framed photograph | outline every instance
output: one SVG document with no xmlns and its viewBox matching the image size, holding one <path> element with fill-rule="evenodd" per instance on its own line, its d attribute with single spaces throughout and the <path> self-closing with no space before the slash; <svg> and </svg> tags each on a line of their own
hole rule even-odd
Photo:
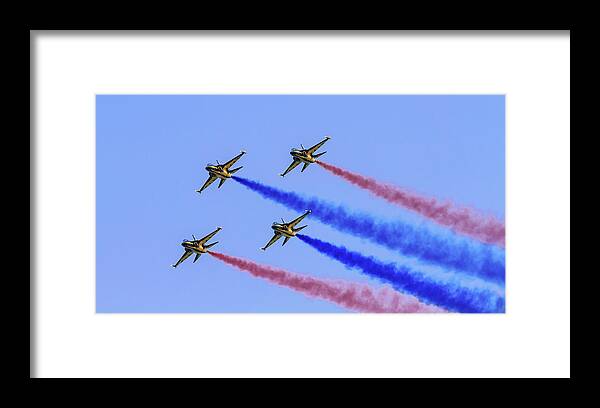
<svg viewBox="0 0 600 408">
<path fill-rule="evenodd" d="M 570 377 L 570 32 L 372 32 L 368 33 L 326 32 L 71 32 L 33 31 L 31 35 L 33 96 L 32 118 L 35 254 L 32 263 L 31 377 Z"/>
</svg>

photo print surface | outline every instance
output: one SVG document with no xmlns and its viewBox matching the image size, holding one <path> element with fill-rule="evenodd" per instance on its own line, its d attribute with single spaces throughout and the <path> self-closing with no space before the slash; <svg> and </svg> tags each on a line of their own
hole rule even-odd
<svg viewBox="0 0 600 408">
<path fill-rule="evenodd" d="M 96 95 L 96 312 L 106 313 L 505 313 L 505 97 L 501 95 Z"/>
</svg>

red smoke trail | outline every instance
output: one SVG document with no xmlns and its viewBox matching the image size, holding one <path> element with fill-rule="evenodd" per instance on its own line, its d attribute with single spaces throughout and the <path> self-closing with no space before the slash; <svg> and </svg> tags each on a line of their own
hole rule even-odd
<svg viewBox="0 0 600 408">
<path fill-rule="evenodd" d="M 268 266 L 255 263 L 251 261 L 210 251 L 211 255 L 241 270 L 249 272 L 253 276 L 262 278 L 279 285 L 287 287 L 312 297 L 328 300 L 352 310 L 374 313 L 423 313 L 446 312 L 438 307 L 422 304 L 414 297 L 401 294 L 392 289 L 387 287 L 377 290 L 366 285 L 351 282 L 324 280 L 297 274 Z"/>
<path fill-rule="evenodd" d="M 372 178 L 363 176 L 320 161 L 316 162 L 330 172 L 388 201 L 418 213 L 442 225 L 447 226 L 458 232 L 472 237 L 487 243 L 505 246 L 505 227 L 504 223 L 491 216 L 488 217 L 478 214 L 472 209 L 457 206 L 451 203 L 442 203 L 433 198 L 420 197 L 416 194 L 392 185 L 381 183 Z"/>
</svg>

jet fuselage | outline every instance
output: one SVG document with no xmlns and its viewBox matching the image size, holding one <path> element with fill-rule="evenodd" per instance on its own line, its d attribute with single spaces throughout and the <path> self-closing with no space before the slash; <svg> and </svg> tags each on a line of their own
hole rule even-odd
<svg viewBox="0 0 600 408">
<path fill-rule="evenodd" d="M 195 253 L 207 253 L 208 250 L 201 244 L 199 242 L 189 241 L 183 241 L 181 245 L 186 249 L 191 251 Z"/>
<path fill-rule="evenodd" d="M 207 165 L 205 169 L 207 170 L 209 174 L 214 176 L 220 179 L 224 179 L 231 178 L 231 173 L 225 169 L 221 166 L 209 165 Z"/>
<path fill-rule="evenodd" d="M 300 160 L 301 162 L 310 164 L 311 163 L 315 163 L 316 159 L 310 154 L 305 150 L 292 149 L 290 152 L 291 156 L 296 159 Z"/>
<path fill-rule="evenodd" d="M 294 237 L 296 234 L 291 227 L 282 224 L 276 223 L 272 224 L 272 229 L 277 233 L 279 233 L 286 237 Z"/>
</svg>

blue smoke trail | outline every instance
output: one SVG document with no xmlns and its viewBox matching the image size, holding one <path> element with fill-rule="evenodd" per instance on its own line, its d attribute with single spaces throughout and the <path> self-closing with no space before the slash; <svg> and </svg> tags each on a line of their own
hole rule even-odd
<svg viewBox="0 0 600 408">
<path fill-rule="evenodd" d="M 327 242 L 304 235 L 298 234 L 298 238 L 320 252 L 340 262 L 349 269 L 357 269 L 366 274 L 392 284 L 397 290 L 417 296 L 421 301 L 443 307 L 449 310 L 464 313 L 503 313 L 505 308 L 504 296 L 490 291 L 478 291 L 457 286 L 430 281 L 421 274 L 409 268 L 392 263 L 385 263 L 374 258 L 351 251 L 342 246 L 337 246 Z"/>
<path fill-rule="evenodd" d="M 277 202 L 297 211 L 312 210 L 311 217 L 315 217 L 320 221 L 339 230 L 359 237 L 368 239 L 392 249 L 401 251 L 404 255 L 416 257 L 428 262 L 448 268 L 457 269 L 484 278 L 504 283 L 505 268 L 503 256 L 504 251 L 492 245 L 479 243 L 464 237 L 451 233 L 444 236 L 425 227 L 416 227 L 403 222 L 380 222 L 368 214 L 351 213 L 342 206 L 327 202 L 313 197 L 306 198 L 292 192 L 287 192 L 250 180 L 241 177 L 233 176 L 232 178 L 248 188 L 271 200 Z"/>
</svg>

